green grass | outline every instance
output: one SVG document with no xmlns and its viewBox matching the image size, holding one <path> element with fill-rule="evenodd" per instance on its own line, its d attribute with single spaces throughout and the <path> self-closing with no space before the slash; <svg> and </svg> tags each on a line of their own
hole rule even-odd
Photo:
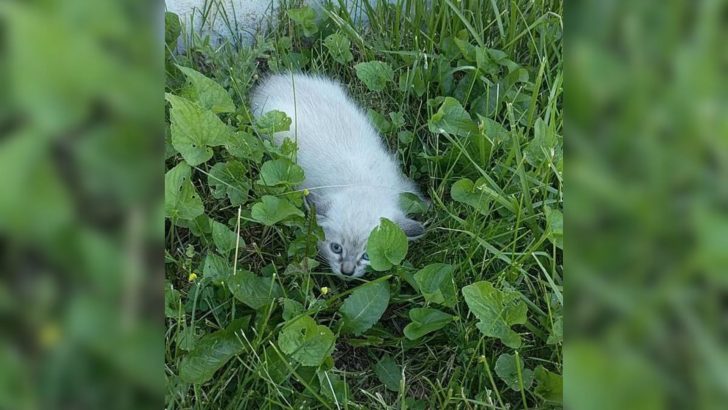
<svg viewBox="0 0 728 410">
<path fill-rule="evenodd" d="M 500 408 L 561 407 L 560 376 L 562 372 L 561 325 L 563 319 L 561 226 L 563 158 L 561 2 L 513 0 L 453 1 L 434 1 L 430 10 L 421 1 L 400 1 L 395 5 L 362 5 L 372 27 L 355 31 L 353 19 L 334 2 L 307 38 L 302 25 L 280 12 L 278 28 L 249 48 L 227 43 L 214 47 L 198 37 L 182 55 L 167 55 L 167 92 L 192 98 L 184 76 L 172 63 L 194 68 L 224 87 L 236 106 L 234 112 L 218 114 L 225 124 L 262 141 L 265 137 L 247 115 L 248 92 L 260 76 L 292 68 L 337 78 L 364 108 L 374 110 L 388 120 L 381 133 L 408 173 L 431 201 L 430 207 L 417 218 L 426 222 L 428 234 L 410 245 L 404 261 L 387 272 L 367 274 L 364 281 L 348 282 L 329 275 L 325 266 L 315 266 L 315 223 L 310 217 L 293 216 L 267 227 L 253 216 L 250 209 L 266 195 L 282 198 L 303 211 L 302 194 L 291 186 L 267 187 L 254 183 L 265 160 L 288 157 L 269 145 L 260 157 L 235 155 L 224 145 L 215 145 L 213 158 L 191 167 L 191 179 L 205 212 L 191 222 L 168 216 L 166 252 L 166 367 L 168 408 Z M 528 319 L 511 327 L 522 338 L 517 349 L 477 329 L 478 320 L 460 289 L 483 280 L 513 299 L 504 306 L 526 305 Z M 336 342 L 330 357 L 319 366 L 303 366 L 282 354 L 278 337 L 303 312 L 333 332 Z M 366 281 L 385 281 L 390 297 L 386 309 L 375 325 L 358 337 L 345 329 L 340 310 L 342 303 Z M 229 360 L 206 381 L 194 384 L 180 376 L 182 367 L 204 350 L 205 336 L 232 325 L 235 331 L 221 340 L 230 345 L 215 351 Z M 229 288 L 230 275 L 248 271 L 269 288 L 272 280 L 282 297 L 302 304 L 302 311 L 287 312 L 281 298 L 269 298 L 256 309 L 234 297 Z M 425 298 L 412 274 L 433 263 L 450 263 L 457 301 L 449 306 Z M 403 336 L 411 308 L 435 308 L 455 317 L 450 324 L 413 341 Z M 243 166 L 239 175 L 222 186 L 251 188 L 239 207 L 213 193 L 210 184 L 215 164 L 235 161 Z M 481 125 L 476 133 L 438 132 L 437 114 L 444 102 L 441 97 L 453 97 L 469 113 L 471 124 Z M 388 63 L 395 77 L 382 91 L 372 91 L 356 76 L 355 64 L 376 60 Z M 222 252 L 209 227 L 211 219 L 224 225 L 241 235 L 240 248 Z M 349 39 L 353 61 L 337 62 L 323 40 L 336 32 Z M 168 141 L 167 170 L 185 161 Z M 405 123 L 396 129 L 389 114 L 401 113 Z M 340 388 L 344 382 L 349 391 L 333 395 L 325 386 Z M 221 264 L 219 269 L 206 262 L 209 257 Z"/>
</svg>

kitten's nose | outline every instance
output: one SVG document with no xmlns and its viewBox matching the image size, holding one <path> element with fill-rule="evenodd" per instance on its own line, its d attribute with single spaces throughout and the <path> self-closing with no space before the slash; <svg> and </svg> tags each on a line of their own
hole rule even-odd
<svg viewBox="0 0 728 410">
<path fill-rule="evenodd" d="M 355 268 L 355 264 L 352 262 L 343 262 L 341 265 L 341 272 L 346 275 L 350 275 L 354 273 Z"/>
</svg>

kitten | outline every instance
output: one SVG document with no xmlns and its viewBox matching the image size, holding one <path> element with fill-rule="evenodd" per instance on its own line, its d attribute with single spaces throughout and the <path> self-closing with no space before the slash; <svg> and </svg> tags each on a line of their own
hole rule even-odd
<svg viewBox="0 0 728 410">
<path fill-rule="evenodd" d="M 290 131 L 277 133 L 274 137 L 279 144 L 287 137 L 298 143 L 297 161 L 306 174 L 301 188 L 309 189 L 307 200 L 315 206 L 318 224 L 324 229 L 325 239 L 319 243 L 320 254 L 325 257 L 334 273 L 361 278 L 369 262 L 366 247 L 369 235 L 383 217 L 399 224 L 411 241 L 425 234 L 423 224 L 406 217 L 399 204 L 399 195 L 404 192 L 419 194 L 414 184 L 401 173 L 394 155 L 390 154 L 364 112 L 352 100 L 338 83 L 323 77 L 288 73 L 268 77 L 253 91 L 252 102 L 253 112 L 256 117 L 272 110 L 284 111 L 292 120 Z"/>
</svg>

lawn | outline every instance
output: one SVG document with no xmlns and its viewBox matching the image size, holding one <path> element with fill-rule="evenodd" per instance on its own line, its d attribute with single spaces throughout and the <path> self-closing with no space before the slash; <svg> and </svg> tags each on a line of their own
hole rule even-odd
<svg viewBox="0 0 728 410">
<path fill-rule="evenodd" d="M 488 0 L 419 2 L 401 1 L 363 3 L 368 28 L 357 28 L 356 18 L 333 1 L 318 19 L 314 11 L 291 2 L 278 12 L 276 28 L 249 45 L 233 40 L 219 44 L 183 32 L 189 47 L 175 52 L 181 25 L 174 15 L 166 14 L 167 118 L 165 188 L 165 287 L 167 408 L 323 408 L 327 409 L 544 408 L 562 407 L 563 243 L 563 130 L 562 5 L 560 1 Z M 306 192 L 296 189 L 295 144 L 274 145 L 268 138 L 272 132 L 289 127 L 290 120 L 276 113 L 252 120 L 249 110 L 249 91 L 266 74 L 292 70 L 325 75 L 339 80 L 366 111 L 409 177 L 416 182 L 429 201 L 428 205 L 405 195 L 402 203 L 428 228 L 425 237 L 405 245 L 386 236 L 371 235 L 370 242 L 389 250 L 376 270 L 356 281 L 334 276 L 316 257 L 316 241 L 321 233 L 302 202 Z"/>
</svg>

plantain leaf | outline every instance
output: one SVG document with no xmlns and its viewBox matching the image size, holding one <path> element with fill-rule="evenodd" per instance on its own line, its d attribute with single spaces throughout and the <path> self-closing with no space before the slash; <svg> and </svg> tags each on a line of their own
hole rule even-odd
<svg viewBox="0 0 728 410">
<path fill-rule="evenodd" d="M 380 381 L 388 389 L 397 393 L 400 389 L 400 385 L 402 377 L 402 371 L 395 361 L 389 354 L 384 354 L 374 366 L 374 371 Z"/>
<path fill-rule="evenodd" d="M 252 218 L 265 225 L 271 226 L 292 216 L 298 216 L 303 217 L 304 215 L 302 211 L 294 206 L 287 200 L 283 198 L 265 195 L 261 198 L 261 202 L 254 204 L 251 211 Z"/>
<path fill-rule="evenodd" d="M 408 339 L 413 340 L 420 338 L 427 334 L 443 328 L 455 319 L 455 317 L 436 309 L 428 308 L 414 308 L 409 311 L 409 317 L 413 321 L 404 328 L 404 334 Z"/>
<path fill-rule="evenodd" d="M 485 186 L 485 179 L 481 178 L 474 183 L 473 181 L 467 178 L 463 178 L 454 183 L 451 188 L 451 195 L 452 199 L 458 202 L 464 203 L 476 209 L 480 213 L 484 215 L 488 214 L 489 197 L 480 187 Z"/>
<path fill-rule="evenodd" d="M 242 270 L 228 276 L 227 280 L 229 289 L 236 299 L 257 310 L 269 304 L 282 295 L 281 289 L 274 277 L 260 277 L 246 270 Z"/>
<path fill-rule="evenodd" d="M 521 371 L 522 384 L 524 389 L 528 389 L 533 381 L 533 370 L 525 368 L 523 360 L 519 357 L 505 353 L 500 355 L 496 361 L 495 368 L 496 373 L 513 391 L 521 391 L 521 382 L 519 381 L 517 364 L 520 367 Z M 515 362 L 517 358 L 519 362 Z"/>
<path fill-rule="evenodd" d="M 457 99 L 450 97 L 445 97 L 442 104 L 437 112 L 432 116 L 428 122 L 429 130 L 434 133 L 447 133 L 463 137 L 479 133 L 478 125 L 473 120 Z"/>
<path fill-rule="evenodd" d="M 406 255 L 408 248 L 408 244 L 406 235 L 398 225 L 385 218 L 381 218 L 380 223 L 371 233 L 368 239 L 367 246 L 367 250 L 370 260 L 370 265 L 374 270 L 381 271 L 385 271 L 396 265 L 400 264 Z"/>
<path fill-rule="evenodd" d="M 178 219 L 191 220 L 203 214 L 204 208 L 201 200 L 194 186 L 191 181 L 191 169 L 186 163 L 181 162 L 165 174 L 165 217 L 175 220 Z"/>
<path fill-rule="evenodd" d="M 299 363 L 304 366 L 320 366 L 332 351 L 334 347 L 335 337 L 332 331 L 325 326 L 319 325 L 309 316 L 302 316 L 294 320 L 287 322 L 281 331 L 278 338 L 278 344 L 281 350 Z"/>
<path fill-rule="evenodd" d="M 363 285 L 355 289 L 349 297 L 343 303 L 339 311 L 343 315 L 344 324 L 342 328 L 343 331 L 348 331 L 358 336 L 373 326 L 381 317 L 388 306 L 390 295 L 388 282 L 376 282 Z"/>
<path fill-rule="evenodd" d="M 304 172 L 302 168 L 288 159 L 282 158 L 268 161 L 263 164 L 260 171 L 260 179 L 256 182 L 260 185 L 267 186 L 276 186 L 280 185 L 287 186 L 292 186 L 300 184 L 304 179 Z"/>
<path fill-rule="evenodd" d="M 452 275 L 454 269 L 452 265 L 439 263 L 435 263 L 427 266 L 416 273 L 414 277 L 422 294 L 427 302 L 440 304 L 449 307 L 453 307 L 457 302 L 456 291 Z"/>
<path fill-rule="evenodd" d="M 196 384 L 201 384 L 211 379 L 215 372 L 236 355 L 244 352 L 244 345 L 235 333 L 236 332 L 247 327 L 249 322 L 249 318 L 245 317 L 234 321 L 226 328 L 204 336 L 196 342 L 195 347 L 184 357 L 180 363 L 180 377 L 184 382 Z"/>
</svg>

